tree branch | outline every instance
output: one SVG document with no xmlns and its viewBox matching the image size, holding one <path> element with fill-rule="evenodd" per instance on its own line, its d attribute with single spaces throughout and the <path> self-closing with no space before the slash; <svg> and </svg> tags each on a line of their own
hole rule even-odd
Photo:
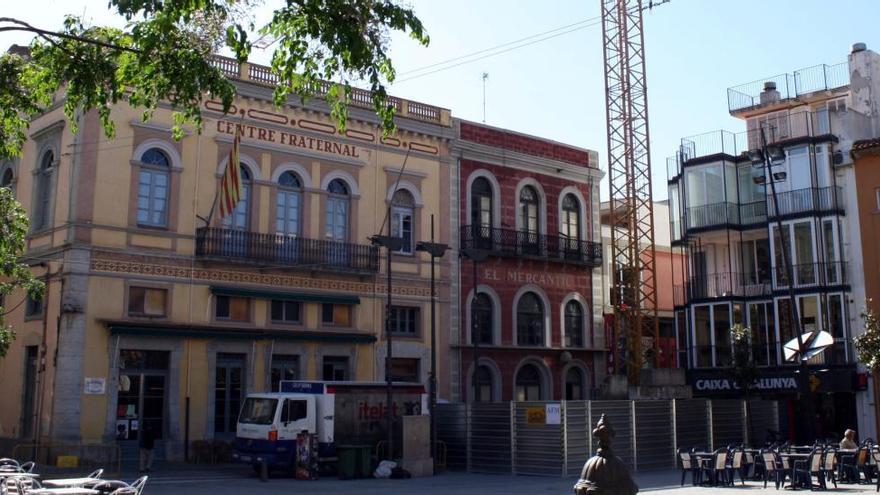
<svg viewBox="0 0 880 495">
<path fill-rule="evenodd" d="M 10 26 L 0 27 L 0 32 L 7 31 L 19 31 L 32 32 L 55 44 L 53 40 L 48 39 L 47 37 L 55 37 L 72 40 L 108 48 L 140 54 L 142 51 L 137 49 L 108 43 L 90 38 L 64 33 L 50 31 L 38 28 L 17 19 L 5 17 L 0 17 L 0 22 L 5 22 L 18 25 L 16 26 Z"/>
</svg>

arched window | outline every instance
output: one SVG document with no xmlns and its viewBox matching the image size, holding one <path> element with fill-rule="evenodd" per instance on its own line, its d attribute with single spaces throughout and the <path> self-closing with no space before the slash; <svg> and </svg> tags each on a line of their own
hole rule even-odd
<svg viewBox="0 0 880 495">
<path fill-rule="evenodd" d="M 333 179 L 328 185 L 327 190 L 329 194 L 327 201 L 326 220 L 326 236 L 329 240 L 341 242 L 347 242 L 349 237 L 349 217 L 350 195 L 348 186 L 341 179 Z"/>
<path fill-rule="evenodd" d="M 538 296 L 532 292 L 528 292 L 521 296 L 517 305 L 517 341 L 518 345 L 534 346 L 539 346 L 544 344 L 545 321 L 543 304 Z"/>
<path fill-rule="evenodd" d="M 486 365 L 480 365 L 475 372 L 473 387 L 473 398 L 474 402 L 488 402 L 492 401 L 492 393 L 494 385 L 492 372 Z"/>
<path fill-rule="evenodd" d="M 564 240 L 564 247 L 566 251 L 570 251 L 579 252 L 579 247 L 581 223 L 580 214 L 580 205 L 578 200 L 574 195 L 569 193 L 564 196 L 562 203 L 561 219 L 562 223 L 562 230 L 561 235 Z"/>
<path fill-rule="evenodd" d="M 252 178 L 248 169 L 244 164 L 240 164 L 240 176 L 242 185 L 242 189 L 240 199 L 231 215 L 224 218 L 222 222 L 224 227 L 238 230 L 247 231 L 249 227 L 250 202 Z"/>
<path fill-rule="evenodd" d="M 565 400 L 585 400 L 584 390 L 585 390 L 583 373 L 576 367 L 570 367 L 566 373 L 565 378 Z"/>
<path fill-rule="evenodd" d="M 171 162 L 165 152 L 157 148 L 150 148 L 140 156 L 141 165 L 139 175 L 137 222 L 141 226 L 167 227 L 167 206 L 169 194 L 169 183 Z"/>
<path fill-rule="evenodd" d="M 11 190 L 14 197 L 15 191 L 13 185 L 14 175 L 13 171 L 11 167 L 4 169 L 0 178 L 0 187 L 7 188 Z"/>
<path fill-rule="evenodd" d="M 52 193 L 51 188 L 52 177 L 55 167 L 53 151 L 46 151 L 41 160 L 36 179 L 36 188 L 34 201 L 33 230 L 40 230 L 49 227 L 51 215 L 51 197 Z"/>
<path fill-rule="evenodd" d="M 520 368 L 516 375 L 515 384 L 515 400 L 520 401 L 534 401 L 541 400 L 543 395 L 541 373 L 533 364 L 526 364 Z"/>
<path fill-rule="evenodd" d="M 492 236 L 491 234 L 493 225 L 493 197 L 492 188 L 489 180 L 484 177 L 478 177 L 471 183 L 471 217 L 472 233 L 475 243 L 475 247 L 487 248 Z"/>
<path fill-rule="evenodd" d="M 539 197 L 537 191 L 531 186 L 526 186 L 521 189 L 519 199 L 519 209 L 521 240 L 520 244 L 524 252 L 531 253 L 537 253 L 539 242 Z"/>
<path fill-rule="evenodd" d="M 392 214 L 391 219 L 392 235 L 403 240 L 401 247 L 398 252 L 406 254 L 411 254 L 414 248 L 413 237 L 413 225 L 415 202 L 413 196 L 408 190 L 396 190 L 392 198 Z"/>
<path fill-rule="evenodd" d="M 493 303 L 491 297 L 485 293 L 478 293 L 472 302 L 473 319 L 472 332 L 472 340 L 477 339 L 477 344 L 484 345 L 489 345 L 493 344 Z"/>
<path fill-rule="evenodd" d="M 276 199 L 276 233 L 292 236 L 298 236 L 300 233 L 300 223 L 302 199 L 302 181 L 293 173 L 288 171 L 281 174 L 278 180 L 278 187 Z"/>
<path fill-rule="evenodd" d="M 583 335 L 583 309 L 580 303 L 574 300 L 572 300 L 565 304 L 564 315 L 564 337 L 565 347 L 582 347 L 584 342 Z"/>
</svg>

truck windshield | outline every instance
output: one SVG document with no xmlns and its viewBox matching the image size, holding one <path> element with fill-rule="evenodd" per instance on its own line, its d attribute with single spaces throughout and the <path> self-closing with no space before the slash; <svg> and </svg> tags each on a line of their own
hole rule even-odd
<svg viewBox="0 0 880 495">
<path fill-rule="evenodd" d="M 263 398 L 247 398 L 242 408 L 239 420 L 240 423 L 265 425 L 269 425 L 273 422 L 278 401 L 277 399 Z"/>
</svg>

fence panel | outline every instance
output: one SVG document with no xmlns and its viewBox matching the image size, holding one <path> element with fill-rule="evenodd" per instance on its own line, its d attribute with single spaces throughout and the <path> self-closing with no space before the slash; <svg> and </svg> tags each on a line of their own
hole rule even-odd
<svg viewBox="0 0 880 495">
<path fill-rule="evenodd" d="M 448 469 L 458 469 L 463 470 L 467 468 L 467 416 L 466 405 L 462 403 L 451 403 L 447 404 L 437 404 L 435 422 L 436 420 L 437 436 L 438 440 L 444 442 L 446 446 L 446 463 Z"/>
<path fill-rule="evenodd" d="M 572 477 L 580 472 L 584 463 L 592 454 L 591 433 L 592 429 L 588 421 L 588 401 L 566 401 L 565 406 L 567 456 L 565 460 L 567 468 L 567 474 Z"/>
<path fill-rule="evenodd" d="M 696 449 L 702 451 L 708 450 L 710 446 L 710 440 L 708 436 L 708 417 L 707 400 L 701 399 L 680 399 L 676 401 L 676 415 L 675 419 L 677 439 L 677 444 L 676 448 Z"/>
<path fill-rule="evenodd" d="M 774 400 L 758 400 L 749 400 L 750 408 L 751 422 L 750 435 L 749 439 L 752 446 L 761 446 L 765 444 L 768 436 L 768 430 L 779 431 L 779 413 L 778 402 Z"/>
<path fill-rule="evenodd" d="M 591 401 L 591 416 L 589 424 L 595 426 L 602 414 L 606 415 L 616 433 L 616 435 L 612 443 L 612 448 L 614 452 L 625 464 L 631 470 L 635 467 L 632 445 L 633 438 L 632 423 L 632 409 L 631 401 L 625 400 L 611 400 L 609 401 Z"/>
<path fill-rule="evenodd" d="M 738 445 L 744 442 L 743 433 L 744 433 L 743 400 L 711 400 L 712 413 L 713 441 L 715 449 L 732 445 Z"/>
<path fill-rule="evenodd" d="M 510 403 L 504 402 L 502 403 L 476 403 L 471 405 L 470 412 L 470 430 L 471 434 L 470 449 L 470 462 L 469 471 L 474 472 L 497 473 L 510 473 L 512 464 L 511 459 L 512 453 L 511 444 Z"/>
<path fill-rule="evenodd" d="M 550 476 L 561 476 L 563 463 L 562 424 L 529 424 L 527 414 L 530 408 L 545 409 L 547 402 L 515 402 L 515 448 L 514 455 L 515 471 L 518 474 Z"/>
<path fill-rule="evenodd" d="M 675 467 L 673 432 L 671 426 L 673 420 L 672 415 L 671 401 L 665 400 L 654 400 L 650 401 L 635 401 L 637 464 L 640 471 L 655 469 L 666 469 Z"/>
</svg>

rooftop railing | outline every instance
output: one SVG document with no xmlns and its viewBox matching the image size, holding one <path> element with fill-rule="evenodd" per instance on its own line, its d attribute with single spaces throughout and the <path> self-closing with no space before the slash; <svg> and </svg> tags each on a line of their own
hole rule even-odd
<svg viewBox="0 0 880 495">
<path fill-rule="evenodd" d="M 210 63 L 228 77 L 273 87 L 278 84 L 279 79 L 269 66 L 247 63 L 239 65 L 236 59 L 220 56 L 213 56 Z M 441 108 L 413 101 L 405 100 L 389 95 L 386 102 L 394 107 L 398 116 L 418 120 L 445 125 L 449 125 L 450 120 L 449 111 Z M 371 91 L 352 86 L 349 104 L 354 107 L 373 109 L 373 95 Z M 321 81 L 311 90 L 316 97 L 327 95 L 333 83 Z"/>
<path fill-rule="evenodd" d="M 821 91 L 832 90 L 849 85 L 850 77 L 848 61 L 834 65 L 818 65 L 798 70 L 790 74 L 781 74 L 764 78 L 759 80 L 728 88 L 728 103 L 730 113 L 774 102 L 797 98 L 801 96 Z M 764 90 L 767 82 L 775 83 L 775 90 L 778 94 L 778 98 Z"/>
<path fill-rule="evenodd" d="M 761 129 L 764 128 L 764 136 L 768 144 L 778 143 L 803 138 L 831 135 L 833 131 L 828 113 L 804 111 L 782 112 L 769 115 L 761 120 L 760 127 L 737 133 L 721 130 L 713 131 L 681 139 L 677 155 L 667 159 L 667 178 L 671 179 L 681 173 L 681 165 L 697 158 L 719 155 L 738 157 L 752 149 L 757 149 L 762 146 Z"/>
</svg>

